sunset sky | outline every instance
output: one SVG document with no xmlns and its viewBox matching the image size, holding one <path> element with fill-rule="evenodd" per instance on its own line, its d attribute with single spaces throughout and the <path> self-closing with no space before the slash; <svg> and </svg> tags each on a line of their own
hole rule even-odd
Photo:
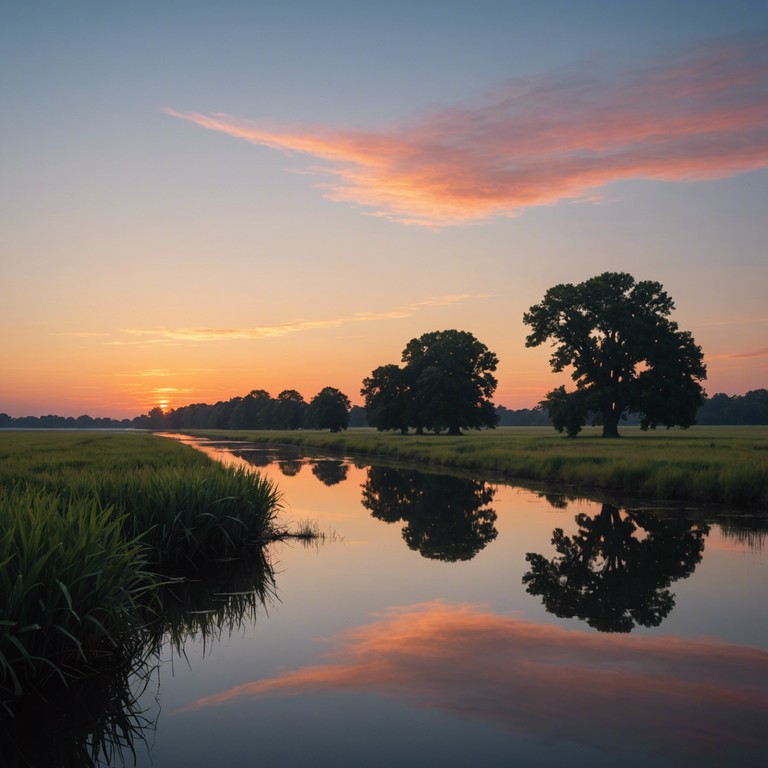
<svg viewBox="0 0 768 768">
<path fill-rule="evenodd" d="M 549 371 L 547 348 L 526 349 L 522 314 L 557 282 L 579 282 L 608 269 L 661 282 L 677 304 L 673 318 L 702 345 L 709 371 L 706 391 L 739 394 L 768 385 L 768 7 L 764 0 L 452 2 L 309 2 L 38 2 L 4 3 L 0 35 L 0 256 L 2 268 L 0 410 L 14 416 L 48 414 L 132 417 L 153 407 L 223 400 L 261 387 L 273 394 L 295 387 L 308 399 L 324 386 L 337 386 L 359 404 L 361 380 L 377 365 L 397 361 L 409 338 L 448 327 L 471 331 L 500 357 L 496 402 L 512 408 L 531 407 L 560 380 Z"/>
</svg>

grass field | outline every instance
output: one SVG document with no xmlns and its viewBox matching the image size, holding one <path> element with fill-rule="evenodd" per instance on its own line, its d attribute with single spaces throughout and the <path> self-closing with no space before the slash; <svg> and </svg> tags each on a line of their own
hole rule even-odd
<svg viewBox="0 0 768 768">
<path fill-rule="evenodd" d="M 695 427 L 689 430 L 661 430 L 645 432 L 635 427 L 623 427 L 620 440 L 606 440 L 600 437 L 598 428 L 588 428 L 575 440 L 566 438 L 549 428 L 508 428 L 468 433 L 461 437 L 403 435 L 366 429 L 352 429 L 340 434 L 315 431 L 190 431 L 204 436 L 298 445 L 331 452 L 370 457 L 387 457 L 419 463 L 499 473 L 507 477 L 556 483 L 583 488 L 603 489 L 646 498 L 714 503 L 756 510 L 768 510 L 768 427 Z"/>
</svg>

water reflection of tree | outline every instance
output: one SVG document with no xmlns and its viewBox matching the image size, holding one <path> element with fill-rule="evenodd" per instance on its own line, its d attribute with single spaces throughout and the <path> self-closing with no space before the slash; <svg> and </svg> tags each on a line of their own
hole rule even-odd
<svg viewBox="0 0 768 768">
<path fill-rule="evenodd" d="M 367 482 L 363 485 L 362 504 L 377 518 L 389 523 L 404 521 L 403 536 L 408 546 L 428 558 L 449 561 L 470 560 L 498 535 L 495 528 L 496 512 L 488 506 L 495 494 L 495 490 L 484 483 L 452 476 L 427 474 L 421 472 L 381 467 L 369 467 Z"/>
<path fill-rule="evenodd" d="M 231 454 L 237 457 L 256 467 L 263 468 L 270 466 L 276 459 L 275 455 L 269 451 L 261 449 L 249 450 L 247 449 L 231 450 Z"/>
<path fill-rule="evenodd" d="M 558 554 L 550 560 L 540 554 L 528 553 L 525 557 L 531 568 L 523 577 L 528 593 L 542 597 L 546 610 L 562 618 L 580 618 L 596 629 L 607 632 L 629 632 L 636 626 L 658 626 L 674 607 L 674 596 L 668 588 L 673 581 L 690 576 L 701 559 L 708 527 L 704 522 L 689 520 L 682 511 L 671 517 L 660 517 L 649 511 L 632 510 L 621 513 L 615 505 L 603 504 L 600 512 L 592 516 L 581 513 L 575 518 L 580 530 L 572 537 L 566 536 L 562 529 L 554 529 L 552 541 Z"/>
<path fill-rule="evenodd" d="M 284 476 L 291 477 L 298 475 L 303 465 L 302 461 L 298 459 L 284 459 L 278 462 L 278 467 L 280 471 Z"/>
<path fill-rule="evenodd" d="M 174 653 L 183 654 L 185 641 L 203 642 L 204 647 L 254 621 L 259 610 L 275 596 L 274 572 L 264 549 L 257 549 L 244 558 L 207 563 L 183 575 L 168 575 L 165 582 L 146 605 L 147 623 L 122 638 L 110 653 L 96 659 L 88 673 L 62 684 L 55 678 L 43 686 L 27 690 L 19 697 L 0 694 L 0 764 L 11 766 L 66 766 L 92 768 L 96 766 L 135 763 L 138 752 L 149 749 L 156 724 L 157 710 L 152 714 L 145 709 L 144 691 L 156 680 L 161 649 L 169 647 Z"/>
<path fill-rule="evenodd" d="M 331 486 L 339 483 L 347 479 L 348 467 L 345 462 L 339 460 L 323 459 L 312 462 L 312 472 L 321 482 L 327 486 Z"/>
</svg>

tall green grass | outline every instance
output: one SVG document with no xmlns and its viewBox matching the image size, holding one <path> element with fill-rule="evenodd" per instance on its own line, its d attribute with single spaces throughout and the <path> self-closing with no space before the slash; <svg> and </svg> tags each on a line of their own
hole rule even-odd
<svg viewBox="0 0 768 768">
<path fill-rule="evenodd" d="M 508 428 L 468 433 L 462 437 L 401 435 L 365 429 L 352 429 L 340 434 L 315 431 L 190 431 L 197 435 L 301 446 L 307 449 L 356 456 L 379 457 L 443 467 L 498 473 L 506 477 L 603 490 L 647 498 L 712 503 L 768 511 L 768 427 L 695 427 L 687 431 L 671 430 L 643 432 L 638 428 L 625 427 L 619 440 L 603 440 L 596 428 L 588 428 L 575 440 L 563 437 L 550 428 Z"/>
<path fill-rule="evenodd" d="M 154 577 L 146 569 L 142 546 L 136 538 L 130 539 L 123 536 L 123 519 L 94 500 L 63 499 L 58 493 L 18 487 L 0 489 L 0 593 L 0 677 L 18 697 L 27 683 L 38 684 L 55 675 L 63 681 L 77 670 L 81 673 L 98 657 L 119 644 L 124 633 L 136 627 L 140 614 L 138 600 L 153 587 Z"/>
<path fill-rule="evenodd" d="M 63 500 L 96 500 L 122 518 L 126 538 L 140 537 L 149 559 L 167 565 L 196 558 L 230 556 L 244 546 L 268 540 L 276 532 L 276 516 L 280 506 L 280 494 L 274 485 L 257 474 L 220 465 L 199 452 L 170 440 L 146 434 L 9 433 L 0 434 L 0 488 L 23 481 L 30 489 L 40 489 L 59 494 Z"/>
<path fill-rule="evenodd" d="M 220 628 L 243 607 L 256 606 L 268 591 L 271 577 L 264 567 L 263 543 L 281 534 L 275 518 L 279 509 L 279 492 L 269 481 L 247 471 L 223 467 L 194 449 L 156 436 L 140 434 L 50 433 L 0 433 L 0 650 L 0 703 L 7 703 L 55 678 L 63 685 L 96 669 L 105 657 L 133 656 L 131 646 L 146 650 L 147 642 L 157 644 L 165 633 L 179 638 L 195 630 Z M 184 629 L 169 624 L 160 586 L 172 584 L 178 591 L 185 577 L 198 580 L 210 561 L 247 554 L 248 574 L 241 593 L 207 608 Z"/>
</svg>

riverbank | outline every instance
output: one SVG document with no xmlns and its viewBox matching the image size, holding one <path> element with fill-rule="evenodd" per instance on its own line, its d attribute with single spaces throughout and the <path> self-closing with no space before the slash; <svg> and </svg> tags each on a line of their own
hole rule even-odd
<svg viewBox="0 0 768 768">
<path fill-rule="evenodd" d="M 652 499 L 721 504 L 755 510 L 768 510 L 768 427 L 695 427 L 687 431 L 671 430 L 643 432 L 639 428 L 625 427 L 620 440 L 606 440 L 600 437 L 599 428 L 588 428 L 575 440 L 566 438 L 549 428 L 508 428 L 468 433 L 460 437 L 440 435 L 404 435 L 354 428 L 338 434 L 316 431 L 187 430 L 188 434 L 215 438 L 301 446 L 310 449 L 364 457 L 385 457 L 427 465 L 499 473 L 510 479 L 543 481 L 587 489 L 599 489 Z"/>
</svg>

